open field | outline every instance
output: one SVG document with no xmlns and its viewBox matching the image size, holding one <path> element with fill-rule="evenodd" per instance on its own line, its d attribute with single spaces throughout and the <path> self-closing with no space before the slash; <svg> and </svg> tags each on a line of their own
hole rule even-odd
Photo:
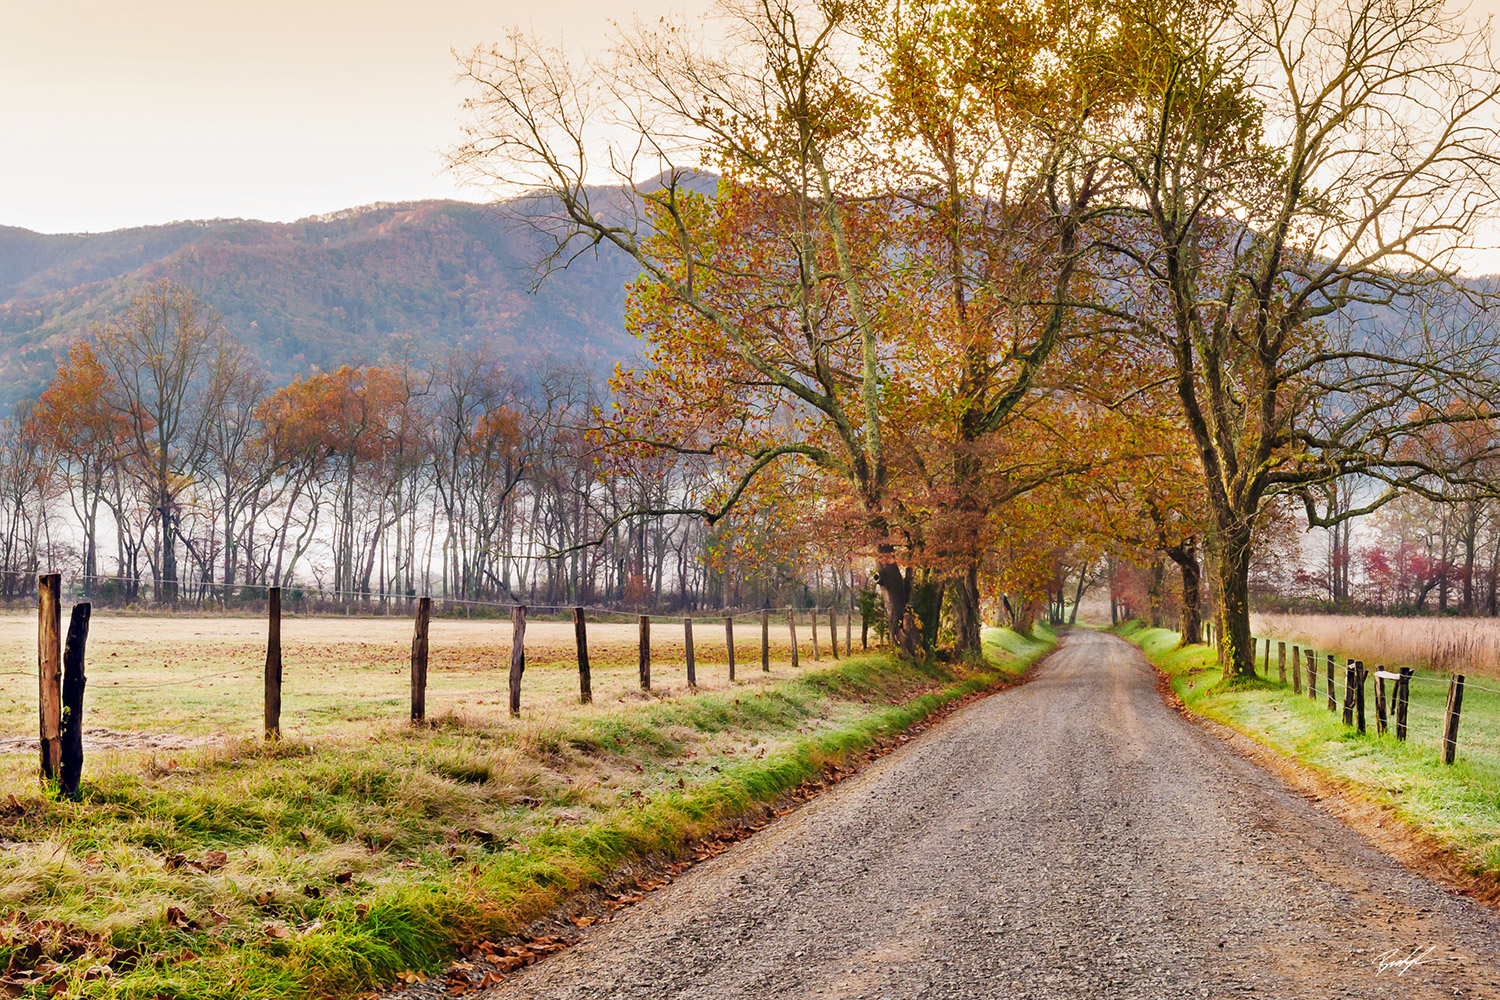
<svg viewBox="0 0 1500 1000">
<path fill-rule="evenodd" d="M 154 617 L 105 614 L 93 618 L 88 649 L 86 727 L 122 735 L 90 734 L 95 749 L 166 749 L 261 732 L 266 622 L 248 617 Z M 311 738 L 404 725 L 409 713 L 409 667 L 413 622 L 405 618 L 285 617 L 282 624 L 284 675 L 282 726 L 288 737 Z M 452 713 L 475 725 L 501 724 L 506 718 L 511 636 L 509 620 L 432 619 L 427 706 L 429 718 Z M 0 614 L 0 753 L 32 750 L 36 737 L 36 614 Z M 532 619 L 527 626 L 527 666 L 523 683 L 523 708 L 545 714 L 577 703 L 578 681 L 573 623 Z M 599 705 L 638 699 L 637 624 L 588 623 L 593 693 Z M 760 622 L 747 615 L 735 623 L 737 677 L 752 685 L 790 678 L 790 634 L 784 620 L 771 622 L 771 673 L 760 671 Z M 684 635 L 680 619 L 660 619 L 652 623 L 653 688 L 665 695 L 685 687 Z M 725 630 L 721 616 L 696 620 L 694 641 L 699 689 L 711 692 L 728 687 Z M 802 670 L 815 665 L 807 620 L 797 623 Z M 830 662 L 825 618 L 819 634 L 822 657 Z"/>
<path fill-rule="evenodd" d="M 1500 681 L 1500 619 L 1439 617 L 1402 618 L 1372 616 L 1259 614 L 1252 616 L 1252 630 L 1256 636 L 1270 636 L 1362 659 L 1369 665 L 1382 664 L 1389 668 L 1405 666 L 1444 673 L 1453 672 Z"/>
<path fill-rule="evenodd" d="M 1326 647 L 1318 649 L 1318 686 L 1316 699 L 1277 682 L 1276 654 L 1271 655 L 1271 679 L 1226 689 L 1214 650 L 1202 645 L 1178 649 L 1178 633 L 1130 626 L 1120 633 L 1143 647 L 1149 658 L 1167 673 L 1176 692 L 1189 709 L 1231 727 L 1335 779 L 1349 783 L 1371 798 L 1391 804 L 1404 819 L 1437 838 L 1474 869 L 1500 874 L 1500 686 L 1479 678 L 1465 687 L 1456 764 L 1443 765 L 1440 755 L 1441 729 L 1447 693 L 1447 678 L 1432 671 L 1421 671 L 1411 682 L 1408 741 L 1398 741 L 1392 733 L 1376 735 L 1373 695 L 1367 686 L 1368 731 L 1364 734 L 1342 724 L 1345 650 L 1334 649 L 1339 712 L 1326 710 Z M 1264 669 L 1264 639 L 1258 645 L 1257 669 Z"/>
<path fill-rule="evenodd" d="M 661 634 L 652 696 L 635 691 L 635 628 L 593 629 L 596 703 L 577 705 L 570 625 L 531 624 L 524 717 L 507 718 L 499 663 L 508 658 L 509 623 L 435 622 L 429 725 L 407 724 L 405 660 L 410 624 L 367 620 L 286 621 L 287 739 L 274 744 L 258 739 L 260 622 L 101 618 L 94 625 L 88 702 L 93 723 L 154 732 L 192 732 L 211 741 L 172 749 L 122 748 L 87 756 L 80 802 L 38 793 L 33 752 L 0 756 L 0 994 L 163 1000 L 269 1000 L 353 992 L 445 966 L 457 946 L 511 934 L 579 889 L 646 855 L 678 857 L 693 843 L 925 718 L 945 703 L 1018 676 L 1052 645 L 1050 635 L 1031 641 L 997 629 L 986 633 L 989 667 L 969 672 L 902 662 L 881 650 L 793 670 L 784 661 L 760 672 L 757 622 L 736 682 L 728 683 L 711 634 L 704 635 L 699 691 L 684 688 L 677 635 Z M 8 724 L 22 734 L 34 726 L 35 680 L 7 676 Z M 34 624 L 9 621 L 6 671 L 32 666 Z M 152 681 L 154 688 L 128 688 L 126 680 Z"/>
</svg>

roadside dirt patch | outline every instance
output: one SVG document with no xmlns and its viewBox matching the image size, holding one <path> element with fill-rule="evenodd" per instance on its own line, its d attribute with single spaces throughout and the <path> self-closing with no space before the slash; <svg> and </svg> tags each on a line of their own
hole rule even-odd
<svg viewBox="0 0 1500 1000">
<path fill-rule="evenodd" d="M 85 751 L 145 751 L 179 749 L 202 746 L 214 741 L 212 737 L 196 737 L 167 732 L 124 732 L 101 728 L 84 729 L 83 742 Z M 33 754 L 38 752 L 38 737 L 0 736 L 0 754 L 23 753 Z"/>
</svg>

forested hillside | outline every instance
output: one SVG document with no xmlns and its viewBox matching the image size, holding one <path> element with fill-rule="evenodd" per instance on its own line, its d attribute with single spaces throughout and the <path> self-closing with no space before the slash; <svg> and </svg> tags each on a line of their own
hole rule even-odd
<svg viewBox="0 0 1500 1000">
<path fill-rule="evenodd" d="M 404 352 L 485 344 L 500 357 L 556 355 L 606 368 L 639 350 L 621 325 L 625 285 L 638 271 L 617 252 L 583 256 L 568 271 L 531 294 L 535 266 L 548 242 L 509 207 L 452 202 L 369 206 L 285 224 L 238 220 L 179 223 L 99 234 L 48 235 L 0 227 L 0 403 L 6 406 L 44 386 L 67 342 L 117 308 L 148 282 L 164 276 L 185 283 L 222 314 L 231 333 L 250 347 L 276 381 L 284 382 L 314 366 L 330 368 Z"/>
</svg>

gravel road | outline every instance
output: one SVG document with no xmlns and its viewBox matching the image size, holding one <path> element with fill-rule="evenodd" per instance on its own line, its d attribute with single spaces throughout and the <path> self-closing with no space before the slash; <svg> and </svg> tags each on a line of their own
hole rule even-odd
<svg viewBox="0 0 1500 1000">
<path fill-rule="evenodd" d="M 1500 997 L 1500 920 L 1493 912 L 1405 869 L 1355 832 L 1164 704 L 1151 669 L 1134 647 L 1114 637 L 1076 631 L 1025 686 L 979 701 L 811 803 L 590 932 L 578 946 L 529 968 L 484 995 L 495 1000 L 590 998 L 957 998 Z M 1382 962 L 1415 955 L 1419 963 L 1382 968 Z"/>
</svg>

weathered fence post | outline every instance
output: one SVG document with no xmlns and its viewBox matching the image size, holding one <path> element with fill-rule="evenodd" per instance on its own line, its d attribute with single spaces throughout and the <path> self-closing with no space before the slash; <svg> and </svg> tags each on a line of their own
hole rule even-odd
<svg viewBox="0 0 1500 1000">
<path fill-rule="evenodd" d="M 91 614 L 91 604 L 83 601 L 72 608 L 62 664 L 59 776 L 59 786 L 62 796 L 78 799 L 83 760 L 83 701 L 86 682 L 85 667 L 85 653 Z"/>
<path fill-rule="evenodd" d="M 868 622 L 861 611 L 861 636 L 862 650 L 868 650 L 868 631 L 869 629 Z"/>
<path fill-rule="evenodd" d="M 815 605 L 811 610 L 810 614 L 811 628 L 811 634 L 814 662 L 822 659 L 818 633 L 818 613 Z"/>
<path fill-rule="evenodd" d="M 1405 741 L 1407 736 L 1407 715 L 1409 700 L 1409 683 L 1412 673 L 1412 669 L 1408 667 L 1402 667 L 1399 671 L 1400 676 L 1395 685 L 1395 696 L 1396 736 L 1398 740 Z"/>
<path fill-rule="evenodd" d="M 1283 641 L 1278 641 L 1278 668 L 1279 682 L 1284 686 L 1287 680 L 1286 661 L 1286 648 L 1287 644 Z"/>
<path fill-rule="evenodd" d="M 769 672 L 769 609 L 762 608 L 761 613 L 761 660 L 763 672 Z"/>
<path fill-rule="evenodd" d="M 1327 707 L 1330 712 L 1337 711 L 1337 702 L 1335 684 L 1335 655 L 1330 652 L 1326 657 L 1327 701 Z"/>
<path fill-rule="evenodd" d="M 728 674 L 730 682 L 735 679 L 735 671 L 734 620 L 732 615 L 725 615 L 726 642 L 728 665 Z"/>
<path fill-rule="evenodd" d="M 685 652 L 688 688 L 696 689 L 695 657 L 694 652 L 693 621 L 692 617 L 684 617 Z"/>
<path fill-rule="evenodd" d="M 1265 641 L 1264 666 L 1264 673 L 1268 681 L 1270 676 L 1269 671 L 1269 667 L 1271 651 L 1271 640 L 1268 636 Z M 1282 679 L 1284 682 L 1284 670 Z"/>
<path fill-rule="evenodd" d="M 1383 666 L 1378 664 L 1374 673 L 1375 681 L 1374 685 L 1377 735 L 1384 735 L 1387 731 L 1387 720 L 1388 716 L 1386 692 L 1386 672 Z"/>
<path fill-rule="evenodd" d="M 573 610 L 580 692 L 580 703 L 587 704 L 592 703 L 591 676 L 587 640 L 585 608 L 576 606 Z"/>
<path fill-rule="evenodd" d="M 526 605 L 516 605 L 512 611 L 513 632 L 509 678 L 509 709 L 511 717 L 519 717 L 521 710 L 521 690 L 525 664 Z"/>
<path fill-rule="evenodd" d="M 1450 765 L 1455 762 L 1457 739 L 1465 678 L 1462 674 L 1456 674 L 1451 678 L 1445 715 L 1445 723 L 1443 739 L 1443 755 L 1444 763 Z"/>
<path fill-rule="evenodd" d="M 420 597 L 417 606 L 411 654 L 411 705 L 411 722 L 419 723 L 425 720 L 425 690 L 427 685 L 431 597 Z"/>
<path fill-rule="evenodd" d="M 45 782 L 58 778 L 61 757 L 60 727 L 62 711 L 61 670 L 60 573 L 38 575 L 38 648 L 40 775 Z"/>
<path fill-rule="evenodd" d="M 1356 727 L 1359 733 L 1364 734 L 1366 730 L 1366 711 L 1365 684 L 1367 673 L 1363 660 L 1358 660 L 1356 674 L 1355 707 Z"/>
<path fill-rule="evenodd" d="M 1353 726 L 1355 722 L 1355 683 L 1359 677 L 1359 660 L 1345 660 L 1344 665 L 1344 726 Z"/>
<path fill-rule="evenodd" d="M 640 690 L 649 692 L 651 688 L 650 619 L 649 615 L 638 615 L 639 637 L 638 644 L 639 648 L 638 661 Z"/>
<path fill-rule="evenodd" d="M 1318 673 L 1316 656 L 1314 650 L 1308 649 L 1305 656 L 1308 685 L 1308 696 L 1311 701 L 1316 702 Z"/>
<path fill-rule="evenodd" d="M 1300 651 L 1300 647 L 1294 644 L 1292 647 L 1291 677 L 1292 675 L 1293 690 L 1295 695 L 1300 695 L 1302 688 L 1301 680 Z"/>
<path fill-rule="evenodd" d="M 839 659 L 838 640 L 838 634 L 836 614 L 834 607 L 831 605 L 828 611 L 828 618 L 829 624 L 831 653 L 832 659 L 836 661 Z"/>
<path fill-rule="evenodd" d="M 266 739 L 279 739 L 281 735 L 280 724 L 282 684 L 281 627 L 281 587 L 270 587 L 267 592 L 268 639 L 264 681 L 264 727 Z"/>
<path fill-rule="evenodd" d="M 787 620 L 790 634 L 791 646 L 791 663 L 794 668 L 798 667 L 800 664 L 798 644 L 795 620 L 795 609 L 790 606 L 787 610 Z"/>
</svg>

